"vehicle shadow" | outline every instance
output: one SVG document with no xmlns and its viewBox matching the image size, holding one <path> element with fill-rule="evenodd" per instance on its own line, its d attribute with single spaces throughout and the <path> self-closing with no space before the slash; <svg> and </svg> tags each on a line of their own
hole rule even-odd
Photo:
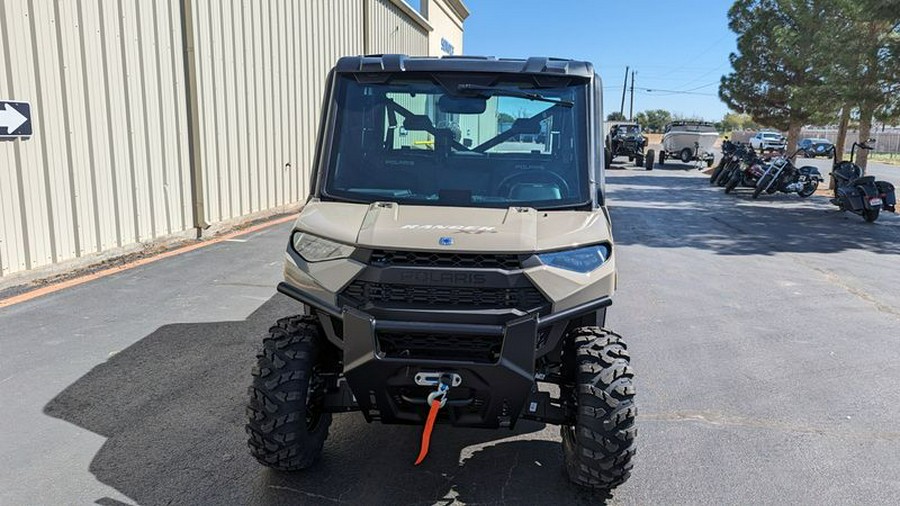
<svg viewBox="0 0 900 506">
<path fill-rule="evenodd" d="M 699 165 L 695 163 L 686 164 L 679 161 L 667 160 L 664 164 L 660 164 L 657 162 L 654 166 L 654 170 L 671 171 L 692 172 L 690 171 L 699 172 L 708 168 L 705 164 Z"/>
<path fill-rule="evenodd" d="M 263 467 L 250 457 L 246 444 L 244 405 L 250 370 L 261 337 L 276 319 L 297 312 L 297 303 L 276 294 L 244 321 L 165 325 L 94 368 L 50 401 L 43 412 L 107 438 L 88 468 L 97 479 L 140 504 L 283 504 L 287 503 L 448 504 L 455 500 L 470 503 L 536 503 L 595 504 L 603 499 L 570 485 L 564 475 L 557 431 L 534 422 L 520 422 L 515 431 L 463 429 L 437 425 L 428 457 L 421 467 L 412 466 L 422 433 L 420 427 L 367 424 L 359 413 L 336 415 L 321 461 L 313 469 L 299 473 L 276 472 Z M 101 505 L 121 504 L 113 498 L 101 497 L 94 500 Z"/>
<path fill-rule="evenodd" d="M 875 224 L 867 224 L 861 217 L 851 213 L 843 213 L 830 204 L 827 197 L 818 196 L 802 199 L 795 194 L 764 194 L 757 200 L 751 199 L 750 188 L 741 188 L 732 194 L 725 194 L 722 188 L 709 185 L 707 176 L 647 174 L 608 178 L 611 211 L 617 244 L 630 244 L 661 248 L 698 248 L 725 255 L 792 253 L 828 253 L 852 250 L 863 250 L 881 254 L 900 254 L 900 216 L 885 212 Z M 660 200 L 660 190 L 665 190 L 666 200 Z"/>
</svg>

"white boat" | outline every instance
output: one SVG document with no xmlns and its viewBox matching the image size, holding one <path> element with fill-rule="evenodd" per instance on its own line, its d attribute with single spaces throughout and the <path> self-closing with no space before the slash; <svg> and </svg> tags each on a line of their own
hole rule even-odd
<svg viewBox="0 0 900 506">
<path fill-rule="evenodd" d="M 666 158 L 680 159 L 684 164 L 697 160 L 706 162 L 708 167 L 712 165 L 714 158 L 713 148 L 719 136 L 713 124 L 707 122 L 693 121 L 678 121 L 666 125 L 662 142 L 663 148 L 660 154 L 660 163 L 664 163 Z"/>
</svg>

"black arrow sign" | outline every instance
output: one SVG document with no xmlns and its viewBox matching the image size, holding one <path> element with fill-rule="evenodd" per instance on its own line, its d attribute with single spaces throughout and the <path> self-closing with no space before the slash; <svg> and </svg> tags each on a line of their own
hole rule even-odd
<svg viewBox="0 0 900 506">
<path fill-rule="evenodd" d="M 0 100 L 0 138 L 29 137 L 32 135 L 31 109 L 30 103 L 26 102 L 8 101 Z"/>
</svg>

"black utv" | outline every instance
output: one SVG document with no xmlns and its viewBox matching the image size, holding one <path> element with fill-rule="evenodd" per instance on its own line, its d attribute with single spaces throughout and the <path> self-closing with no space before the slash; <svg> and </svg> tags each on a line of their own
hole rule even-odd
<svg viewBox="0 0 900 506">
<path fill-rule="evenodd" d="M 643 135 L 639 124 L 632 122 L 618 122 L 610 124 L 605 140 L 606 152 L 606 162 L 607 168 L 617 156 L 627 156 L 629 161 L 634 163 L 636 167 L 643 167 L 652 171 L 656 155 L 652 149 L 645 151 L 647 140 Z"/>
</svg>

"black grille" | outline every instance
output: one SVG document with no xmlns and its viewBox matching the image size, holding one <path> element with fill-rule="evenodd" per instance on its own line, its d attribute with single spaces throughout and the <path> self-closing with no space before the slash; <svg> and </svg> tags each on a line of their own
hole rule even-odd
<svg viewBox="0 0 900 506">
<path fill-rule="evenodd" d="M 425 334 L 389 333 L 379 333 L 377 337 L 379 350 L 385 357 L 392 358 L 425 359 L 460 360 L 493 363 L 499 359 L 502 345 L 502 336 L 464 336 Z"/>
<path fill-rule="evenodd" d="M 517 309 L 527 311 L 539 308 L 548 302 L 535 287 L 507 288 L 486 288 L 452 287 L 371 283 L 357 280 L 350 284 L 342 294 L 356 307 L 368 302 L 378 305 L 385 303 L 393 303 L 416 307 L 442 306 L 476 308 Z"/>
<path fill-rule="evenodd" d="M 518 255 L 449 253 L 377 250 L 372 253 L 370 264 L 377 267 L 408 266 L 497 269 L 510 270 L 520 269 L 521 267 Z"/>
</svg>

